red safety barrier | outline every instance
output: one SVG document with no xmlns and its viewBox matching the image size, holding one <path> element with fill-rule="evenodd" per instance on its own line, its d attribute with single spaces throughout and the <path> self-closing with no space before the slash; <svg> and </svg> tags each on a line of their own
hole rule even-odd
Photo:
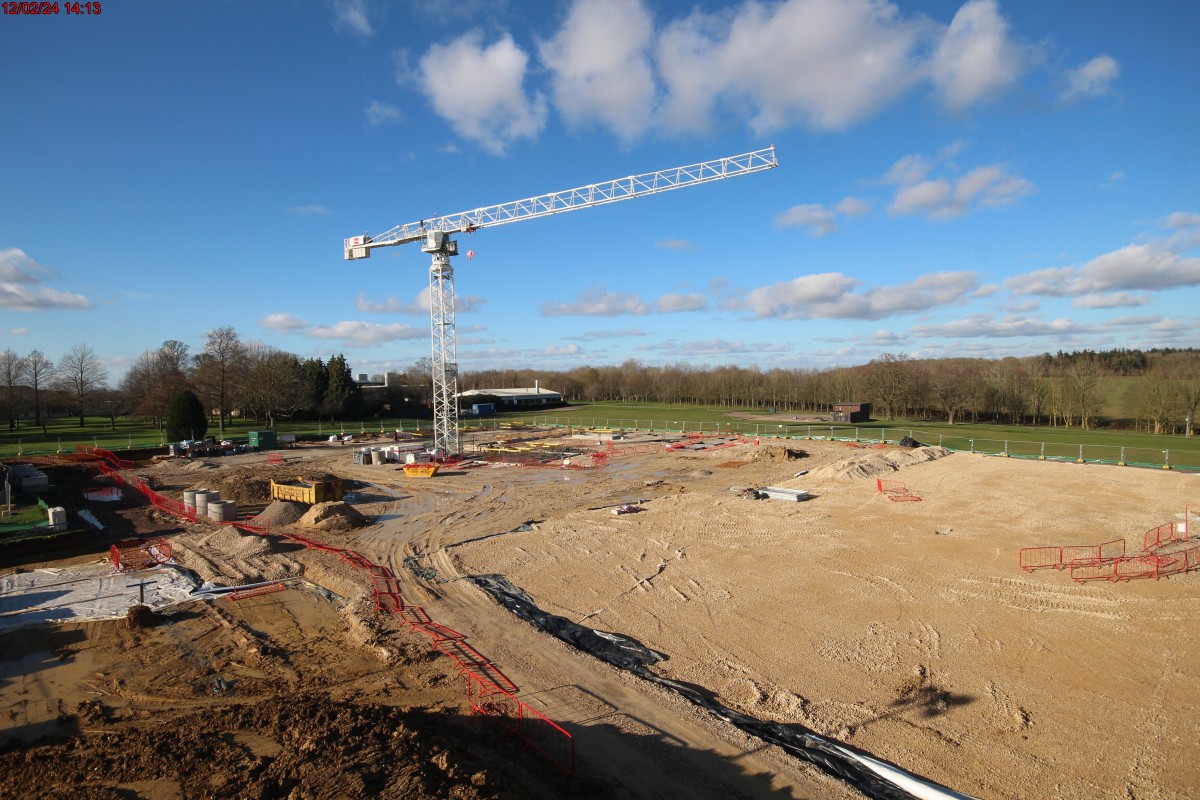
<svg viewBox="0 0 1200 800">
<path fill-rule="evenodd" d="M 1019 555 L 1020 568 L 1027 572 L 1041 568 L 1049 568 L 1062 569 L 1064 565 L 1062 557 L 1062 548 L 1057 546 L 1042 546 L 1021 549 Z"/>
<path fill-rule="evenodd" d="M 1077 560 L 1111 561 L 1126 555 L 1125 539 L 1118 539 L 1097 545 L 1075 546 L 1062 546 L 1062 565 L 1067 566 Z"/>
<path fill-rule="evenodd" d="M 524 702 L 519 704 L 520 722 L 520 733 L 525 742 L 547 759 L 558 766 L 568 775 L 573 774 L 575 767 L 575 753 L 574 740 L 570 733 Z"/>
<path fill-rule="evenodd" d="M 911 492 L 902 481 L 898 480 L 877 478 L 877 487 L 878 493 L 883 494 L 891 501 L 900 502 L 916 502 L 923 501 L 921 497 Z"/>
<path fill-rule="evenodd" d="M 133 462 L 120 458 L 110 451 L 100 448 L 83 445 L 76 445 L 76 454 L 81 455 L 90 456 L 107 462 L 117 469 L 133 469 L 137 465 Z"/>
<path fill-rule="evenodd" d="M 274 582 L 265 585 L 236 590 L 226 595 L 231 601 L 235 601 L 282 591 L 286 588 L 285 584 L 278 582 Z"/>
<path fill-rule="evenodd" d="M 110 548 L 110 558 L 114 566 L 120 573 L 133 569 L 142 569 L 165 563 L 171 559 L 172 551 L 170 543 L 164 539 L 160 538 L 152 540 L 144 539 L 127 540 L 115 543 Z"/>
<path fill-rule="evenodd" d="M 1075 560 L 1069 564 L 1069 573 L 1072 579 L 1078 582 L 1093 580 L 1114 580 L 1116 560 L 1104 561 L 1090 559 Z"/>
<path fill-rule="evenodd" d="M 1127 581 L 1137 578 L 1152 578 L 1156 579 L 1160 578 L 1161 557 L 1154 555 L 1139 555 L 1115 559 L 1114 564 L 1114 580 L 1123 580 Z"/>
<path fill-rule="evenodd" d="M 433 621 L 421 607 L 404 605 L 396 578 L 387 567 L 374 564 L 357 552 L 338 548 L 298 535 L 284 533 L 284 538 L 311 548 L 336 554 L 352 566 L 368 571 L 378 611 L 397 614 L 412 630 L 430 637 L 434 649 L 452 657 L 467 680 L 468 702 L 474 710 L 499 720 L 511 731 L 517 734 L 533 749 L 569 774 L 573 774 L 575 767 L 575 753 L 573 737 L 558 725 L 524 703 L 515 696 L 520 689 L 489 660 L 464 641 L 464 635 Z"/>
<path fill-rule="evenodd" d="M 607 454 L 609 458 L 615 458 L 638 454 L 666 452 L 669 448 L 662 443 L 649 443 L 624 445 L 617 447 L 614 443 L 610 441 L 607 447 Z"/>
<path fill-rule="evenodd" d="M 1186 527 L 1172 522 L 1166 522 L 1146 532 L 1143 536 L 1143 550 L 1152 551 L 1164 545 L 1174 541 L 1187 541 Z"/>
<path fill-rule="evenodd" d="M 467 697 L 473 711 L 493 718 L 509 731 L 518 735 L 529 746 L 569 775 L 575 771 L 575 749 L 573 736 L 568 732 L 535 709 L 476 673 L 468 669 L 464 671 L 467 682 Z"/>
</svg>

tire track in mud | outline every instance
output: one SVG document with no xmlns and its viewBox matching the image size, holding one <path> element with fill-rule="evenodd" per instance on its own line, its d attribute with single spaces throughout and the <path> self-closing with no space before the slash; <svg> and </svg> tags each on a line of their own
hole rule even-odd
<svg viewBox="0 0 1200 800">
<path fill-rule="evenodd" d="M 993 576 L 984 579 L 965 577 L 959 577 L 957 581 L 965 587 L 947 586 L 939 593 L 950 602 L 956 602 L 962 596 L 974 601 L 992 601 L 1021 612 L 1059 612 L 1110 620 L 1129 620 L 1132 614 L 1121 609 L 1126 601 L 1122 598 L 1096 596 L 1094 588 L 1082 586 L 1069 586 L 1053 587 L 1031 580 Z"/>
</svg>

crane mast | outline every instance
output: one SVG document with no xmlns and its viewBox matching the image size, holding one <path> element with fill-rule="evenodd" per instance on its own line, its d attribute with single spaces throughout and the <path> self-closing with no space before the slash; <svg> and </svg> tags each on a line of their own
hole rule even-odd
<svg viewBox="0 0 1200 800">
<path fill-rule="evenodd" d="M 461 448 L 458 428 L 455 302 L 451 257 L 458 254 L 457 242 L 450 235 L 611 203 L 767 170 L 779 166 L 773 146 L 743 154 L 624 178 L 433 218 L 397 226 L 381 234 L 354 236 L 344 240 L 345 260 L 367 259 L 375 248 L 421 241 L 421 250 L 431 255 L 430 289 L 433 376 L 434 448 L 448 455 L 460 454 Z"/>
</svg>

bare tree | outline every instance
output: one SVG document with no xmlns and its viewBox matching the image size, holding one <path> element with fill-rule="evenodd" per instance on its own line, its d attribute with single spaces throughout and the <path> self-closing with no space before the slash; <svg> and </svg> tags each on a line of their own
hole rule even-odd
<svg viewBox="0 0 1200 800">
<path fill-rule="evenodd" d="M 885 353 L 870 362 L 869 385 L 873 394 L 885 407 L 888 420 L 894 420 L 898 410 L 903 416 L 912 380 L 912 363 L 907 354 Z"/>
<path fill-rule="evenodd" d="M 167 340 L 157 349 L 143 352 L 121 381 L 120 388 L 132 413 L 151 417 L 161 433 L 166 416 L 175 397 L 189 387 L 187 376 L 188 364 L 188 346 L 176 340 Z"/>
<path fill-rule="evenodd" d="M 1184 418 L 1185 437 L 1191 437 L 1194 433 L 1196 412 L 1200 407 L 1200 353 L 1192 352 L 1181 352 L 1164 355 L 1159 365 L 1163 373 L 1174 380 L 1178 409 Z"/>
<path fill-rule="evenodd" d="M 196 356 L 196 367 L 195 380 L 210 409 L 216 409 L 219 417 L 218 430 L 223 437 L 226 418 L 230 417 L 238 383 L 246 362 L 246 348 L 235 329 L 231 325 L 209 331 L 203 352 Z"/>
<path fill-rule="evenodd" d="M 93 392 L 106 386 L 108 376 L 93 348 L 84 342 L 72 347 L 61 359 L 56 370 L 56 382 L 59 387 L 73 396 L 78 413 L 79 427 L 84 427 L 88 403 Z"/>
<path fill-rule="evenodd" d="M 27 364 L 26 359 L 10 349 L 5 349 L 0 355 L 0 383 L 3 389 L 3 396 L 0 401 L 4 416 L 8 422 L 10 432 L 17 430 L 17 423 L 21 410 L 21 383 L 26 380 Z"/>
<path fill-rule="evenodd" d="M 289 416 L 305 405 L 308 398 L 307 386 L 303 364 L 295 355 L 264 345 L 257 344 L 247 347 L 246 364 L 240 395 L 245 408 L 256 415 L 264 415 L 268 429 L 274 427 L 276 416 Z"/>
<path fill-rule="evenodd" d="M 54 373 L 54 366 L 53 361 L 47 358 L 40 350 L 34 349 L 26 358 L 27 369 L 26 376 L 30 383 L 33 392 L 35 425 L 42 425 L 41 408 L 41 392 L 46 388 Z"/>
<path fill-rule="evenodd" d="M 1147 427 L 1155 434 L 1163 433 L 1166 427 L 1170 422 L 1172 415 L 1178 404 L 1177 386 L 1164 373 L 1161 368 L 1157 368 L 1137 382 L 1134 397 L 1134 408 L 1136 416 L 1147 420 Z"/>
<path fill-rule="evenodd" d="M 956 415 L 979 401 L 980 375 L 977 365 L 965 362 L 953 362 L 948 364 L 938 364 L 931 368 L 929 381 L 931 394 L 939 409 L 945 413 L 949 424 L 954 426 Z"/>
<path fill-rule="evenodd" d="M 1090 430 L 1092 423 L 1100 408 L 1101 400 L 1099 392 L 1099 369 L 1095 358 L 1080 358 L 1073 361 L 1067 371 L 1068 408 L 1079 416 L 1081 429 Z"/>
</svg>

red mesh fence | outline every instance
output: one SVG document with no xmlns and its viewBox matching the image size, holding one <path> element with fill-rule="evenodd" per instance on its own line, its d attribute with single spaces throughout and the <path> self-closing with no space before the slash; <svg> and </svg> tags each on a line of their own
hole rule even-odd
<svg viewBox="0 0 1200 800">
<path fill-rule="evenodd" d="M 1049 568 L 1062 569 L 1064 565 L 1062 557 L 1062 547 L 1056 546 L 1041 546 L 1021 549 L 1019 553 L 1019 561 L 1021 569 L 1028 572 L 1040 568 Z"/>
<path fill-rule="evenodd" d="M 1110 561 L 1125 555 L 1125 539 L 1119 539 L 1096 545 L 1068 546 L 1062 546 L 1062 567 L 1068 566 L 1075 561 Z"/>
<path fill-rule="evenodd" d="M 1152 551 L 1173 541 L 1187 541 L 1186 526 L 1177 524 L 1173 522 L 1167 522 L 1147 531 L 1143 536 L 1143 550 Z"/>
<path fill-rule="evenodd" d="M 878 493 L 883 494 L 888 497 L 889 500 L 899 502 L 918 502 L 922 500 L 921 497 L 911 492 L 906 486 L 903 481 L 892 479 L 887 479 L 877 478 L 877 487 Z"/>
<path fill-rule="evenodd" d="M 142 569 L 165 563 L 171 559 L 172 551 L 171 544 L 164 539 L 159 538 L 154 540 L 146 539 L 127 540 L 115 543 L 110 548 L 110 558 L 115 568 L 120 572 L 131 570 Z"/>
</svg>

